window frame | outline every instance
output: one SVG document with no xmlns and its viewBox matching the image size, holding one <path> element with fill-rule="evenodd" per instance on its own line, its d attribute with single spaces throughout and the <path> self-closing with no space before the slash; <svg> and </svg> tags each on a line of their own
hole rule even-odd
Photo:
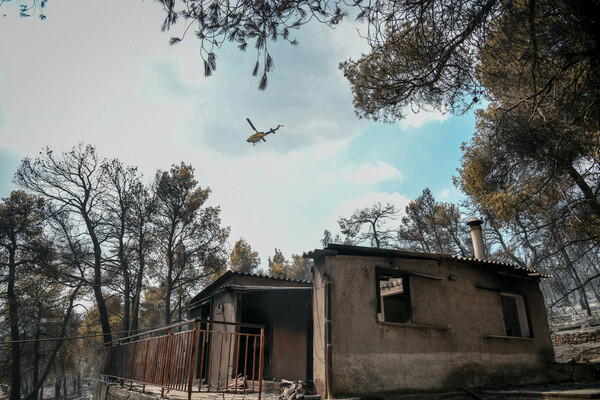
<svg viewBox="0 0 600 400">
<path fill-rule="evenodd" d="M 409 278 L 410 274 L 399 270 L 390 268 L 376 267 L 375 272 L 376 307 L 377 321 L 383 323 L 412 324 L 412 307 L 410 291 L 410 280 Z M 386 321 L 385 318 L 385 313 L 383 321 L 379 319 L 379 315 L 385 310 L 382 303 L 382 298 L 380 284 L 382 276 L 390 279 L 398 278 L 402 279 L 402 292 L 404 296 L 404 322 Z"/>
<path fill-rule="evenodd" d="M 533 333 L 529 316 L 529 312 L 525 296 L 519 293 L 500 291 L 499 294 L 499 298 L 502 322 L 504 329 L 504 334 L 506 337 L 527 338 L 533 338 Z M 507 297 L 514 298 L 515 300 L 519 325 L 521 331 L 521 335 L 510 335 L 506 332 L 507 330 L 505 315 L 505 310 L 502 304 L 502 296 Z"/>
</svg>

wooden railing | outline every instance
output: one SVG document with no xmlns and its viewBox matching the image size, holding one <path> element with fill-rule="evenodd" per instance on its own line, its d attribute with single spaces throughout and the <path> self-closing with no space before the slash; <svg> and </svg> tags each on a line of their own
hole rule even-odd
<svg viewBox="0 0 600 400">
<path fill-rule="evenodd" d="M 242 324 L 202 320 L 194 320 L 179 323 L 120 339 L 105 346 L 102 353 L 100 372 L 102 378 L 114 378 L 120 380 L 122 386 L 126 380 L 131 385 L 135 382 L 143 384 L 142 391 L 146 390 L 146 385 L 160 386 L 163 397 L 165 389 L 186 391 L 190 400 L 193 392 L 209 392 L 258 393 L 258 400 L 261 399 L 263 373 L 264 337 L 264 327 L 258 325 Z"/>
</svg>

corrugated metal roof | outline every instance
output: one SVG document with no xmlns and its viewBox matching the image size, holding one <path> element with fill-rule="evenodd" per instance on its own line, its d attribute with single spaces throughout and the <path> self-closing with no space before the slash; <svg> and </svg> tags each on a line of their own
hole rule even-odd
<svg viewBox="0 0 600 400">
<path fill-rule="evenodd" d="M 287 278 L 276 277 L 264 274 L 248 273 L 244 272 L 240 272 L 228 270 L 226 273 L 219 278 L 217 280 L 224 276 L 225 274 L 230 273 L 230 275 L 236 275 L 254 277 L 263 278 L 271 280 L 285 281 L 292 282 L 308 283 L 308 284 L 312 283 L 310 281 Z"/>
<path fill-rule="evenodd" d="M 298 280 L 286 278 L 275 277 L 261 274 L 256 274 L 243 272 L 239 272 L 228 270 L 213 282 L 192 298 L 188 304 L 190 305 L 196 303 L 207 293 L 220 286 L 223 286 L 225 282 L 235 276 L 240 276 L 257 278 L 268 281 L 276 281 L 293 283 L 297 284 L 301 286 L 312 287 L 312 283 L 308 281 L 302 280 Z"/>
<path fill-rule="evenodd" d="M 385 257 L 434 260 L 442 261 L 442 259 L 455 261 L 478 266 L 476 267 L 485 268 L 491 271 L 515 276 L 533 278 L 548 278 L 552 276 L 545 275 L 533 269 L 519 266 L 519 265 L 490 260 L 485 260 L 438 253 L 425 253 L 397 250 L 335 244 L 330 244 L 324 249 L 317 249 L 303 255 L 307 258 L 318 258 L 327 256 L 348 255 L 379 257 Z"/>
</svg>

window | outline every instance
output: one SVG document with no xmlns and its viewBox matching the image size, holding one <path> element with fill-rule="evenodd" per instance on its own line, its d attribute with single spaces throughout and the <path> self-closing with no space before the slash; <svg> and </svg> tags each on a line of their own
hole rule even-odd
<svg viewBox="0 0 600 400">
<path fill-rule="evenodd" d="M 528 319 L 524 300 L 523 296 L 516 294 L 501 292 L 500 297 L 504 323 L 506 336 L 521 337 L 531 337 L 530 332 Z"/>
<path fill-rule="evenodd" d="M 409 279 L 408 275 L 395 270 L 390 270 L 378 269 L 376 275 L 377 306 L 378 320 L 382 322 L 410 323 L 412 319 L 411 311 L 409 285 Z"/>
</svg>

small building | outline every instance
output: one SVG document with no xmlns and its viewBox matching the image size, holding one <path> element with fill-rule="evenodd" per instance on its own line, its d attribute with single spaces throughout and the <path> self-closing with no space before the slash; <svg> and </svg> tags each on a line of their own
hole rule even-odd
<svg viewBox="0 0 600 400">
<path fill-rule="evenodd" d="M 227 332 L 234 333 L 236 326 L 217 323 L 224 322 L 263 325 L 265 329 L 265 343 L 263 375 L 265 379 L 312 380 L 312 284 L 309 282 L 228 271 L 191 300 L 189 306 L 190 317 L 212 321 L 213 327 Z M 213 377 L 232 376 L 234 361 L 215 363 L 211 367 Z M 233 357 L 239 350 L 234 348 L 229 357 Z M 226 341 L 224 345 L 225 350 L 236 345 L 232 346 Z M 208 371 L 208 360 L 207 365 L 197 370 Z M 226 371 L 217 371 L 218 367 Z M 243 354 L 245 349 L 238 353 Z"/>
<path fill-rule="evenodd" d="M 223 321 L 265 325 L 266 338 L 264 378 L 312 379 L 317 392 L 324 398 L 413 391 L 431 392 L 466 387 L 489 387 L 549 382 L 549 365 L 555 360 L 543 296 L 539 287 L 542 274 L 527 268 L 486 260 L 479 219 L 469 220 L 476 258 L 332 244 L 303 255 L 314 260 L 313 283 L 246 274 L 227 272 L 193 299 L 190 308 L 191 317 Z"/>
<path fill-rule="evenodd" d="M 497 262 L 439 254 L 421 253 L 330 244 L 324 249 L 314 250 L 304 256 L 315 260 L 313 287 L 313 333 L 314 337 L 313 378 L 316 389 L 325 398 L 366 395 L 376 393 L 411 391 L 436 391 L 464 386 L 479 387 L 545 382 L 549 380 L 548 367 L 554 356 L 543 296 L 539 288 L 540 274 L 532 270 Z"/>
</svg>

